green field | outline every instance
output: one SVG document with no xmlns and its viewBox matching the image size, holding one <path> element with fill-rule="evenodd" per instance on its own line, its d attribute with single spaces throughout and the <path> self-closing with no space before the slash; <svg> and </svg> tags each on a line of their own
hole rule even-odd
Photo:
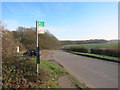
<svg viewBox="0 0 120 90">
<path fill-rule="evenodd" d="M 118 41 L 114 41 L 112 42 L 101 43 L 97 43 L 85 44 L 78 44 L 66 45 L 63 47 L 76 46 L 87 47 L 88 49 L 95 48 L 109 48 L 114 49 L 115 47 L 115 50 L 118 46 L 118 43 L 120 44 L 120 40 L 119 43 Z"/>
</svg>

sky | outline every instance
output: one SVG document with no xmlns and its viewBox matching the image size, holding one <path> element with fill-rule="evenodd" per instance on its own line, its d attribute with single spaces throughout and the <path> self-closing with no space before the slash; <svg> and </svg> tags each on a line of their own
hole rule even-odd
<svg viewBox="0 0 120 90">
<path fill-rule="evenodd" d="M 31 27 L 35 27 L 36 21 L 44 21 L 45 23 L 45 30 L 47 30 L 49 31 L 60 40 L 79 40 L 98 39 L 107 39 L 105 40 L 117 39 L 118 37 L 118 3 L 116 2 L 2 2 L 2 18 L 3 24 L 7 29 L 12 31 L 17 29 L 17 27 L 22 26 L 27 28 Z"/>
</svg>

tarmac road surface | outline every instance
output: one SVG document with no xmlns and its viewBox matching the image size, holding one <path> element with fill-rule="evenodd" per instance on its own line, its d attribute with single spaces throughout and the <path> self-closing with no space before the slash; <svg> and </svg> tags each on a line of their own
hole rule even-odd
<svg viewBox="0 0 120 90">
<path fill-rule="evenodd" d="M 76 55 L 62 51 L 63 50 L 57 50 L 52 52 L 53 54 L 53 58 L 57 61 L 61 63 L 67 71 L 73 75 L 77 80 L 85 84 L 87 87 L 92 88 L 118 88 L 118 63 L 106 61 L 98 59 L 96 59 L 88 57 Z"/>
</svg>

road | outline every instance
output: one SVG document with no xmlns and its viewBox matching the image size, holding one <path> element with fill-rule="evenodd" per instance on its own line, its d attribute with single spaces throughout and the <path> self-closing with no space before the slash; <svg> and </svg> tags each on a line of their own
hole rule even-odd
<svg viewBox="0 0 120 90">
<path fill-rule="evenodd" d="M 87 87 L 92 88 L 118 88 L 118 63 L 113 62 L 105 61 L 99 59 L 95 59 L 88 57 L 76 55 L 70 53 L 64 52 L 61 50 L 55 50 L 57 51 L 53 51 L 53 55 L 54 59 L 61 63 L 67 71 L 73 75 L 78 81 L 84 83 Z"/>
</svg>

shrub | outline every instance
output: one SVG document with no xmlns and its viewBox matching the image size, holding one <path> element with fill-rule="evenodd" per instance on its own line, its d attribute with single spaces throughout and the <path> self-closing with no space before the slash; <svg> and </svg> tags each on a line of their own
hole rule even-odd
<svg viewBox="0 0 120 90">
<path fill-rule="evenodd" d="M 80 52 L 87 53 L 90 51 L 85 47 L 76 46 L 72 46 L 70 47 L 66 47 L 62 49 L 65 50 L 76 52 Z"/>
<path fill-rule="evenodd" d="M 15 55 L 16 51 L 16 47 L 17 47 L 15 42 L 13 40 L 12 41 L 10 37 L 7 36 L 10 36 L 8 31 L 3 31 L 2 34 L 2 60 L 3 60 L 7 58 Z"/>
<path fill-rule="evenodd" d="M 40 67 L 40 75 L 36 76 L 36 64 L 34 60 L 30 58 L 24 57 L 11 57 L 7 58 L 6 60 L 4 60 L 2 68 L 2 84 L 3 82 L 2 86 L 3 90 L 5 88 L 16 88 L 14 89 L 19 88 L 38 88 L 40 86 L 41 88 L 46 86 L 49 83 L 50 79 L 50 73 L 47 71 L 42 67 Z"/>
<path fill-rule="evenodd" d="M 120 57 L 118 54 L 120 54 L 118 52 L 120 51 L 118 50 L 114 50 L 108 49 L 104 49 L 92 48 L 91 50 L 90 48 L 90 53 L 101 55 L 105 55 L 115 57 Z"/>
</svg>

